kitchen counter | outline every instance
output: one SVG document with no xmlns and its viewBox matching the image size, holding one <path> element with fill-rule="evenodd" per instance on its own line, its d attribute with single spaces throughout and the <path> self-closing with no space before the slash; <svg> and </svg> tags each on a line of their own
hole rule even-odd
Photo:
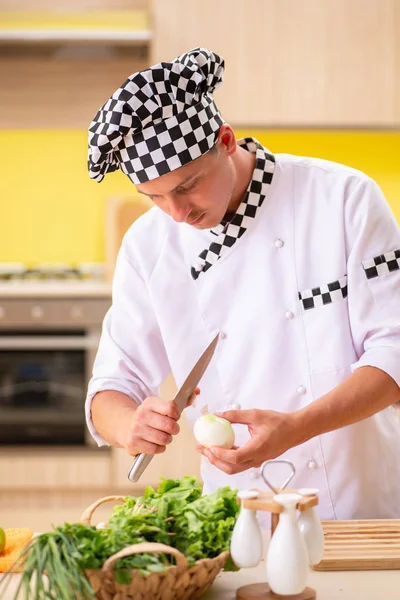
<svg viewBox="0 0 400 600">
<path fill-rule="evenodd" d="M 311 570 L 307 585 L 314 588 L 317 593 L 317 600 L 376 600 L 400 600 L 400 570 L 384 571 L 357 571 L 335 572 L 317 572 Z M 202 596 L 202 600 L 236 600 L 236 590 L 243 585 L 265 582 L 265 563 L 263 559 L 256 568 L 242 570 L 236 573 L 223 573 L 218 576 L 213 586 Z M 10 585 L 5 595 L 1 595 L 1 600 L 13 600 L 20 575 L 13 575 Z M 22 592 L 17 600 L 23 600 Z M 33 594 L 30 600 L 35 600 Z"/>
<path fill-rule="evenodd" d="M 81 280 L 75 281 L 71 280 L 61 281 L 28 281 L 13 281 L 0 283 L 0 299 L 5 298 L 73 298 L 81 297 L 88 298 L 98 297 L 107 298 L 111 298 L 111 283 L 100 281 L 87 281 Z"/>
<path fill-rule="evenodd" d="M 317 600 L 400 600 L 400 571 L 357 571 L 335 572 L 317 572 L 311 570 L 307 585 L 315 589 Z M 202 596 L 202 600 L 234 600 L 236 596 L 236 591 L 240 586 L 256 583 L 262 583 L 266 581 L 265 570 L 265 562 L 263 561 L 255 568 L 242 570 L 237 573 L 224 573 L 218 576 L 212 588 Z"/>
</svg>

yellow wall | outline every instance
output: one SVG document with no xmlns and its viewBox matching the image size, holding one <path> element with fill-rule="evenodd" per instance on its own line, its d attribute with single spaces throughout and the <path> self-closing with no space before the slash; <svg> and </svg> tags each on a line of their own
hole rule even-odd
<svg viewBox="0 0 400 600">
<path fill-rule="evenodd" d="M 134 194 L 134 187 L 125 176 L 119 172 L 108 175 L 100 185 L 91 181 L 86 172 L 87 135 L 85 131 L 6 131 L 0 131 L 0 215 L 0 261 L 22 261 L 28 264 L 40 262 L 60 262 L 77 263 L 83 261 L 102 261 L 104 257 L 104 220 L 106 199 L 112 195 Z M 236 130 L 237 136 L 254 135 L 273 152 L 285 152 L 329 159 L 344 163 L 364 171 L 379 182 L 400 223 L 400 133 L 390 132 L 310 131 L 268 131 Z"/>
</svg>

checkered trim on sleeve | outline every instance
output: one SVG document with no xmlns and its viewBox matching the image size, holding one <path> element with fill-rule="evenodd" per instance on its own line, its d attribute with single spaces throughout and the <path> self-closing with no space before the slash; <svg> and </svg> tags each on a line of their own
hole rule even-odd
<svg viewBox="0 0 400 600">
<path fill-rule="evenodd" d="M 298 296 L 304 310 L 308 310 L 343 300 L 348 295 L 347 280 L 347 274 L 340 279 L 330 283 L 314 288 L 299 292 Z"/>
<path fill-rule="evenodd" d="M 204 273 L 214 265 L 235 243 L 246 231 L 255 218 L 257 211 L 261 206 L 272 181 L 275 164 L 275 158 L 253 138 L 245 138 L 237 143 L 247 150 L 256 154 L 256 163 L 252 178 L 242 201 L 232 219 L 228 222 L 223 222 L 210 231 L 217 237 L 209 247 L 201 252 L 196 263 L 191 269 L 192 278 L 196 280 L 200 274 Z"/>
<path fill-rule="evenodd" d="M 164 62 L 132 75 L 127 80 L 111 97 L 96 114 L 89 128 L 88 168 L 90 177 L 98 182 L 102 181 L 106 173 L 121 169 L 135 185 L 152 180 L 187 164 L 209 151 L 215 144 L 219 128 L 224 123 L 218 108 L 213 100 L 213 92 L 222 83 L 224 71 L 224 59 L 204 48 L 196 48 L 168 63 Z"/>
<path fill-rule="evenodd" d="M 377 277 L 400 269 L 400 248 L 384 254 L 383 254 L 367 260 L 362 263 L 367 279 L 372 279 Z"/>
</svg>

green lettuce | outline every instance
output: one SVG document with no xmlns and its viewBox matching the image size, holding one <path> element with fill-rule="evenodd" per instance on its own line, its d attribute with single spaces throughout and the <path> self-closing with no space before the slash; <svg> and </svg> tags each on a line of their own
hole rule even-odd
<svg viewBox="0 0 400 600">
<path fill-rule="evenodd" d="M 230 540 L 239 510 L 236 491 L 228 487 L 220 488 L 216 492 L 202 496 L 202 488 L 195 478 L 187 476 L 177 480 L 163 479 L 157 489 L 147 487 L 143 496 L 137 498 L 128 496 L 123 504 L 114 508 L 107 526 L 101 530 L 89 525 L 64 523 L 51 532 L 42 534 L 33 539 L 23 554 L 23 575 L 19 586 L 28 594 L 31 579 L 36 579 L 36 600 L 48 598 L 94 600 L 95 595 L 85 576 L 85 569 L 100 569 L 107 558 L 127 546 L 144 542 L 162 543 L 175 547 L 183 553 L 191 564 L 200 559 L 214 557 L 224 551 L 229 550 Z M 155 555 L 148 553 L 122 558 L 116 564 L 115 575 L 118 583 L 129 583 L 132 569 L 137 569 L 144 574 L 163 571 L 174 562 L 174 558 L 167 554 Z M 45 571 L 47 575 L 49 590 L 44 589 L 41 575 Z M 237 570 L 232 561 L 228 560 L 224 570 Z M 8 573 L 0 581 L 0 597 L 3 582 L 7 584 Z"/>
</svg>

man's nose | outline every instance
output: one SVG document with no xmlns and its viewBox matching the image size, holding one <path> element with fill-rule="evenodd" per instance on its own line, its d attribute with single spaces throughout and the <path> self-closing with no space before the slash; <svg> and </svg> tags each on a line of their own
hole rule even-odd
<svg viewBox="0 0 400 600">
<path fill-rule="evenodd" d="M 180 223 L 185 222 L 191 211 L 190 207 L 187 203 L 174 199 L 170 199 L 169 204 L 169 211 L 171 216 L 175 221 Z"/>
</svg>

